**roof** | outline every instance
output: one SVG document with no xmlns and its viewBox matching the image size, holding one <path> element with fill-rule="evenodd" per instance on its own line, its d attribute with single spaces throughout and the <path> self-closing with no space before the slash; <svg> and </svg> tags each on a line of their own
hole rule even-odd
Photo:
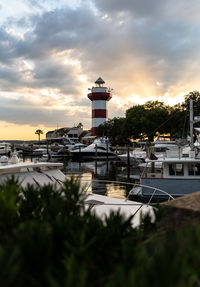
<svg viewBox="0 0 200 287">
<path fill-rule="evenodd" d="M 105 83 L 103 79 L 100 77 L 95 81 L 95 84 L 104 84 Z"/>
<path fill-rule="evenodd" d="M 156 160 L 152 160 L 148 159 L 144 160 L 148 163 L 151 162 L 156 162 L 171 163 L 195 163 L 193 164 L 198 163 L 200 163 L 200 159 L 194 158 L 181 158 L 175 157 L 177 158 L 159 158 Z"/>
<path fill-rule="evenodd" d="M 85 136 L 81 139 L 94 139 L 98 136 Z"/>
<path fill-rule="evenodd" d="M 46 167 L 60 167 L 64 165 L 62 163 L 58 163 L 42 162 L 32 163 L 34 162 L 27 163 L 29 162 L 18 162 L 20 163 L 13 164 L 9 163 L 5 165 L 6 164 L 1 164 L 0 167 L 0 175 L 3 172 L 10 172 L 15 171 L 13 172 L 18 172 L 18 169 L 29 168 Z"/>
</svg>

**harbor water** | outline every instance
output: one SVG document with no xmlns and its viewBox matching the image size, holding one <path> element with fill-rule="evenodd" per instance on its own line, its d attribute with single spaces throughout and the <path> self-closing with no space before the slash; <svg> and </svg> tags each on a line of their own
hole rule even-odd
<svg viewBox="0 0 200 287">
<path fill-rule="evenodd" d="M 88 192 L 91 192 L 112 197 L 123 198 L 127 198 L 128 195 L 136 180 L 139 176 L 139 169 L 132 167 L 128 169 L 126 166 L 118 166 L 115 161 L 100 161 L 78 162 L 68 161 L 64 162 L 63 171 L 68 178 L 72 176 L 79 177 L 81 184 L 86 186 Z"/>
<path fill-rule="evenodd" d="M 136 167 L 129 167 L 119 162 L 110 160 L 108 161 L 84 161 L 60 160 L 54 159 L 53 162 L 62 162 L 63 164 L 62 170 L 68 179 L 72 176 L 76 177 L 80 180 L 81 186 L 84 186 L 88 193 L 94 193 L 104 195 L 111 197 L 122 198 L 128 198 L 129 191 L 131 190 L 134 185 L 134 183 L 138 181 L 140 172 Z M 40 161 L 43 160 L 39 157 L 30 158 L 32 157 L 24 157 L 20 159 L 27 162 L 32 161 Z"/>
</svg>

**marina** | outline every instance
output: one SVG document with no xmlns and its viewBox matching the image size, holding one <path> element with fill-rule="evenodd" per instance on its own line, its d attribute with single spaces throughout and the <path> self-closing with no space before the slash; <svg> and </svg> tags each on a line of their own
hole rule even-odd
<svg viewBox="0 0 200 287">
<path fill-rule="evenodd" d="M 119 96 L 113 89 L 106 85 L 102 77 L 98 77 L 94 83 L 84 76 L 84 68 L 79 60 L 73 58 L 75 50 L 60 52 L 58 61 L 55 48 L 50 53 L 55 60 L 52 66 L 60 66 L 60 77 L 67 68 L 71 76 L 65 87 L 66 77 L 60 87 L 51 88 L 58 80 L 50 65 L 41 64 L 43 72 L 37 77 L 36 61 L 24 62 L 17 67 L 23 74 L 23 82 L 34 75 L 27 88 L 31 90 L 37 78 L 45 81 L 43 73 L 47 71 L 48 85 L 43 87 L 42 82 L 38 84 L 38 89 L 34 94 L 34 100 L 30 101 L 27 95 L 23 95 L 23 101 L 11 99 L 15 106 L 22 105 L 22 111 L 13 118 L 18 123 L 26 114 L 26 120 L 20 133 L 24 138 L 33 124 L 34 129 L 33 133 L 37 139 L 16 141 L 13 135 L 11 142 L 2 136 L 0 147 L 0 262 L 2 266 L 0 274 L 0 282 L 6 282 L 5 286 L 96 286 L 163 286 L 199 286 L 199 273 L 194 271 L 199 264 L 197 253 L 200 242 L 199 230 L 200 208 L 200 118 L 200 92 L 194 91 L 184 96 L 183 102 L 170 106 L 162 101 L 149 99 L 145 104 L 139 104 L 142 100 L 133 81 L 128 99 L 125 95 L 128 91 L 125 86 L 122 90 L 124 94 Z M 110 18 L 107 14 L 98 15 L 100 21 L 112 21 L 116 18 L 120 19 L 119 30 L 124 26 L 123 13 Z M 67 15 L 60 22 L 64 25 L 82 26 L 81 22 Z M 6 108 L 10 101 L 6 99 L 2 111 L 3 119 L 7 117 Z M 78 72 L 80 85 L 70 87 Z M 58 31 L 55 43 L 65 36 Z M 116 66 L 112 71 L 114 78 L 120 69 Z M 76 34 L 71 33 L 70 44 L 76 39 Z M 54 13 L 41 24 L 43 28 L 49 20 Z M 156 80 L 157 89 L 161 88 L 163 84 Z M 165 99 L 170 98 L 169 91 L 165 91 Z M 45 41 L 45 51 L 49 43 L 42 34 Z M 103 46 L 102 42 L 96 51 L 100 52 Z M 131 75 L 139 73 L 138 67 Z M 13 31 L 9 29 L 10 33 L 8 38 L 12 37 Z M 121 83 L 114 81 L 120 89 Z M 87 41 L 88 30 L 84 35 Z M 26 38 L 25 33 L 19 40 Z M 77 70 L 72 71 L 77 64 Z M 147 89 L 149 95 L 151 89 Z"/>
<path fill-rule="evenodd" d="M 72 1 L 0 0 L 1 19 L 0 28 L 0 286 L 4 287 L 125 287 L 200 287 L 200 87 L 199 83 L 200 69 L 198 62 L 200 52 L 200 1 L 173 0 L 155 1 L 76 0 Z"/>
</svg>

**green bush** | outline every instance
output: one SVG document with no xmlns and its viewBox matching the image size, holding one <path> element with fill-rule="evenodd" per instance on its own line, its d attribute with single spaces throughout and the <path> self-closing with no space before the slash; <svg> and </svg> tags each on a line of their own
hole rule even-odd
<svg viewBox="0 0 200 287">
<path fill-rule="evenodd" d="M 58 190 L 53 186 L 48 185 L 40 188 L 29 186 L 23 189 L 15 179 L 11 178 L 4 185 L 0 186 L 0 286 L 38 286 L 61 287 L 65 286 L 76 287 L 104 286 L 109 287 L 135 286 L 139 287 L 148 286 L 181 286 L 199 286 L 200 246 L 200 223 L 187 230 L 176 230 L 168 232 L 161 232 L 159 222 L 161 216 L 159 212 L 155 214 L 159 218 L 152 224 L 148 216 L 144 218 L 139 228 L 133 229 L 131 223 L 131 218 L 125 219 L 119 212 L 110 214 L 104 221 L 96 216 L 93 211 L 84 206 L 84 193 L 77 179 L 72 178 L 64 183 L 63 187 Z"/>
</svg>

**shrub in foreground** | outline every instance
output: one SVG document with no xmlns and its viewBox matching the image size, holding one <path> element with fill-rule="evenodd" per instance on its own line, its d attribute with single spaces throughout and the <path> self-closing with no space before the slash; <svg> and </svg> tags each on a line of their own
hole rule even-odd
<svg viewBox="0 0 200 287">
<path fill-rule="evenodd" d="M 200 246 L 200 223 L 187 230 L 176 230 L 168 232 L 161 232 L 158 218 L 154 223 L 150 222 L 148 216 L 142 220 L 140 227 L 136 229 L 132 228 L 131 218 L 125 219 L 120 213 L 111 213 L 104 221 L 94 214 L 92 209 L 84 208 L 84 193 L 77 179 L 72 178 L 64 183 L 63 187 L 58 190 L 53 186 L 48 185 L 40 188 L 29 186 L 23 189 L 13 177 L 0 187 L 0 286 L 48 286 L 52 287 L 63 286 L 79 287 L 102 286 L 110 287 L 135 286 L 199 286 Z"/>
</svg>

